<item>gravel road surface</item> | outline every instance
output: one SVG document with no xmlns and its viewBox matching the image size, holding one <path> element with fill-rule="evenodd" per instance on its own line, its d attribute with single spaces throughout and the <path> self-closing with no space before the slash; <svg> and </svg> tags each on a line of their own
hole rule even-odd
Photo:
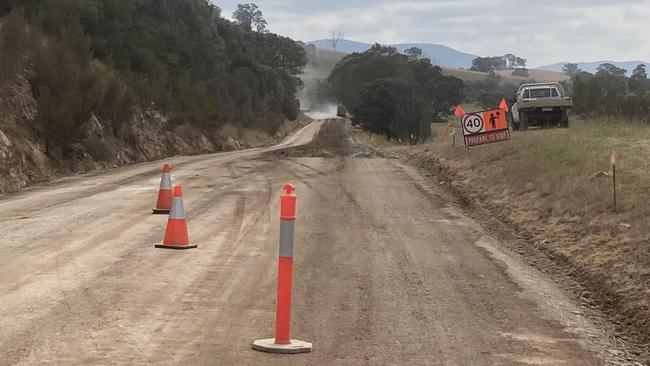
<svg viewBox="0 0 650 366">
<path fill-rule="evenodd" d="M 322 158 L 283 156 L 267 152 L 310 142 L 324 122 L 318 121 L 303 128 L 277 146 L 211 155 L 170 159 L 174 183 L 183 185 L 191 241 L 199 248 L 181 252 L 153 248 L 162 237 L 167 217 L 150 215 L 158 190 L 161 161 L 55 181 L 0 200 L 0 365 L 510 365 L 604 365 L 606 336 L 580 314 L 579 309 L 544 275 L 528 267 L 452 203 L 415 170 L 391 159 L 338 157 Z M 251 341 L 273 336 L 275 289 L 279 226 L 278 197 L 282 182 L 294 182 L 299 197 L 295 244 L 293 338 L 314 342 L 312 354 L 285 356 L 265 354 L 251 350 Z"/>
</svg>

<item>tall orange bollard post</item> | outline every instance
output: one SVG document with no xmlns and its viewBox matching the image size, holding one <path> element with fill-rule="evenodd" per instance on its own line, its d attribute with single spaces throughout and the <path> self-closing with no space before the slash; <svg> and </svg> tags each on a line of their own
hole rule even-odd
<svg viewBox="0 0 650 366">
<path fill-rule="evenodd" d="M 275 338 L 256 340 L 251 347 L 255 350 L 272 353 L 293 354 L 311 352 L 312 343 L 291 339 L 291 311 L 292 293 L 293 261 L 294 229 L 296 217 L 296 205 L 297 197 L 294 193 L 295 187 L 290 184 L 284 184 L 282 189 L 286 192 L 281 195 L 280 212 L 281 210 L 280 242 L 277 284 L 276 317 Z"/>
</svg>

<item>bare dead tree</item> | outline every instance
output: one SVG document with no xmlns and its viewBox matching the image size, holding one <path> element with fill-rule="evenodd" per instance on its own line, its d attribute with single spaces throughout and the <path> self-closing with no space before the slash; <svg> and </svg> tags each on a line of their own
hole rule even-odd
<svg viewBox="0 0 650 366">
<path fill-rule="evenodd" d="M 344 39 L 344 35 L 342 31 L 340 30 L 333 30 L 329 32 L 331 33 L 330 34 L 332 42 L 333 51 L 337 51 L 336 50 L 337 45 L 340 40 Z"/>
</svg>

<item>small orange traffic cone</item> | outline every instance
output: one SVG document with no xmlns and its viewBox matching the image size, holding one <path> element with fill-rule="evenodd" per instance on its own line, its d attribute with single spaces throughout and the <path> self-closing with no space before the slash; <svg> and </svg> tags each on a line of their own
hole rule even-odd
<svg viewBox="0 0 650 366">
<path fill-rule="evenodd" d="M 173 198 L 172 202 L 166 230 L 164 236 L 163 243 L 154 245 L 156 248 L 177 249 L 181 250 L 186 249 L 197 248 L 197 245 L 190 245 L 189 240 L 187 223 L 182 198 L 182 190 L 180 186 L 175 186 L 173 193 Z"/>
<path fill-rule="evenodd" d="M 159 193 L 156 206 L 153 210 L 153 214 L 169 214 L 171 208 L 172 200 L 172 193 L 171 170 L 171 166 L 168 164 L 164 164 Z"/>
</svg>

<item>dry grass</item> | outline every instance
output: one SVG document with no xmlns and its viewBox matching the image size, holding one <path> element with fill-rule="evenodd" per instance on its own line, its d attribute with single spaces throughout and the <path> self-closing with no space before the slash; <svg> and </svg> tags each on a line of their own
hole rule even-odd
<svg viewBox="0 0 650 366">
<path fill-rule="evenodd" d="M 567 77 L 558 72 L 533 69 L 528 69 L 529 77 L 522 77 L 512 76 L 512 70 L 508 70 L 496 71 L 502 77 L 505 82 L 509 82 L 517 85 L 530 79 L 533 79 L 538 82 L 551 82 L 565 80 Z M 478 72 L 469 70 L 464 70 L 447 68 L 443 68 L 443 74 L 459 78 L 464 81 L 472 81 L 483 80 L 487 75 L 487 73 Z"/>
<path fill-rule="evenodd" d="M 529 77 L 520 77 L 512 76 L 512 70 L 504 70 L 496 72 L 503 77 L 510 78 L 517 80 L 525 81 L 531 79 L 533 79 L 538 82 L 551 82 L 564 80 L 568 79 L 568 77 L 559 72 L 545 70 L 533 69 L 528 69 Z"/>
<path fill-rule="evenodd" d="M 304 73 L 307 78 L 326 79 L 339 61 L 344 58 L 346 54 L 318 48 L 317 51 L 317 64 L 309 64 L 305 66 Z M 559 72 L 534 69 L 529 69 L 529 77 L 522 77 L 512 76 L 512 70 L 508 70 L 498 71 L 497 73 L 502 76 L 503 80 L 516 84 L 533 79 L 539 82 L 550 82 L 564 80 L 567 78 Z M 467 70 L 448 68 L 443 67 L 443 74 L 449 76 L 454 76 L 466 81 L 470 81 L 483 80 L 488 75 L 485 73 Z"/>
<path fill-rule="evenodd" d="M 518 195 L 536 191 L 545 196 L 562 198 L 563 204 L 554 209 L 560 213 L 579 215 L 591 218 L 604 213 L 609 217 L 627 218 L 628 213 L 648 213 L 646 205 L 638 200 L 650 192 L 650 176 L 647 159 L 650 152 L 650 128 L 634 125 L 593 124 L 580 123 L 567 130 L 558 129 L 513 133 L 513 140 L 509 143 L 478 147 L 461 157 L 466 163 L 470 163 L 478 170 L 493 171 L 493 167 L 499 167 L 500 176 L 508 179 L 501 182 L 508 193 Z M 619 212 L 614 215 L 611 211 L 612 181 L 607 178 L 593 178 L 595 173 L 608 170 L 608 159 L 610 151 L 616 151 L 617 159 L 619 202 Z M 446 150 L 442 156 L 449 154 Z"/>
<path fill-rule="evenodd" d="M 476 147 L 467 152 L 460 146 L 454 149 L 449 145 L 434 143 L 405 151 L 409 156 L 421 163 L 427 161 L 446 172 L 467 197 L 485 206 L 518 231 L 524 232 L 534 247 L 549 253 L 557 260 L 568 266 L 590 289 L 596 301 L 605 308 L 630 331 L 646 342 L 650 341 L 650 174 L 648 159 L 650 155 L 650 127 L 618 121 L 602 122 L 577 122 L 569 129 L 553 129 L 514 133 L 511 142 Z M 609 170 L 607 157 L 613 149 L 617 154 L 617 177 L 619 205 L 616 211 L 613 206 L 611 177 L 593 177 L 596 172 Z"/>
</svg>

